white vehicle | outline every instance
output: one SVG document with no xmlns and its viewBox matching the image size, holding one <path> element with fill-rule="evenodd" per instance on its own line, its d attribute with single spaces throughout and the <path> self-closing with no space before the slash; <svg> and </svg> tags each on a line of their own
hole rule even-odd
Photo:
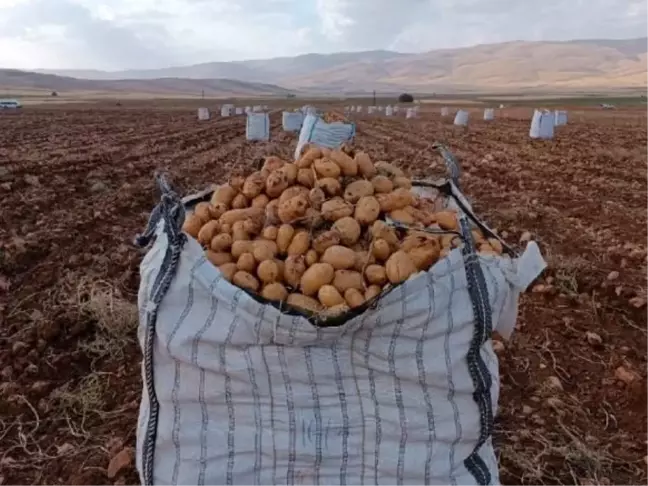
<svg viewBox="0 0 648 486">
<path fill-rule="evenodd" d="M 22 104 L 19 101 L 15 100 L 10 100 L 6 99 L 4 100 L 0 100 L 0 109 L 15 109 L 22 108 Z"/>
</svg>

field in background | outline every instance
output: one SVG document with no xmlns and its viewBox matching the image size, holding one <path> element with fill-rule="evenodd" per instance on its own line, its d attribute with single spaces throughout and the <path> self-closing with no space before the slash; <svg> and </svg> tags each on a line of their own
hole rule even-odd
<svg viewBox="0 0 648 486">
<path fill-rule="evenodd" d="M 216 107 L 221 100 L 132 100 L 117 108 L 114 102 L 28 107 L 19 113 L 0 112 L 0 294 L 0 483 L 135 483 L 137 479 L 132 459 L 140 391 L 140 352 L 136 341 L 138 266 L 143 254 L 130 244 L 134 235 L 143 229 L 157 198 L 152 176 L 155 169 L 165 169 L 184 194 L 223 180 L 234 164 L 252 165 L 260 156 L 275 154 L 290 159 L 296 136 L 281 132 L 280 112 L 271 114 L 271 142 L 246 143 L 243 116 L 197 122 L 195 107 Z M 465 132 L 439 116 L 437 105 L 422 105 L 419 119 L 357 116 L 357 145 L 367 150 L 374 160 L 390 160 L 419 176 L 444 175 L 443 163 L 430 146 L 441 140 L 455 153 L 463 169 L 462 186 L 480 215 L 514 244 L 525 230 L 534 234 L 550 266 L 543 280 L 521 298 L 519 324 L 511 341 L 497 347 L 500 359 L 501 393 L 496 439 L 503 482 L 533 484 L 629 484 L 646 482 L 646 107 L 604 111 L 568 103 L 569 125 L 558 128 L 554 142 L 531 141 L 527 135 L 534 104 L 497 110 L 495 122 L 478 121 L 482 108 L 468 108 L 475 120 Z M 275 108 L 302 105 L 303 100 L 264 102 Z"/>
</svg>

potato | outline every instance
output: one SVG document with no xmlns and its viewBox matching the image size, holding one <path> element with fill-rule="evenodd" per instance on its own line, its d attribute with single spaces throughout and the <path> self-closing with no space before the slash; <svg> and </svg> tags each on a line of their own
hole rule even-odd
<svg viewBox="0 0 648 486">
<path fill-rule="evenodd" d="M 497 255 L 501 255 L 503 251 L 503 246 L 501 242 L 495 238 L 488 238 L 488 242 Z"/>
<path fill-rule="evenodd" d="M 388 177 L 380 175 L 376 175 L 371 181 L 375 193 L 389 193 L 393 190 L 394 186 L 392 182 Z"/>
<path fill-rule="evenodd" d="M 294 288 L 298 288 L 302 276 L 306 270 L 306 266 L 305 257 L 302 255 L 291 255 L 286 258 L 284 265 L 284 281 Z"/>
<path fill-rule="evenodd" d="M 232 262 L 232 257 L 230 253 L 224 252 L 214 252 L 210 250 L 206 250 L 206 255 L 209 261 L 214 265 L 218 267 L 224 264 Z"/>
<path fill-rule="evenodd" d="M 395 229 L 382 221 L 375 221 L 371 228 L 371 235 L 373 239 L 382 239 L 386 241 L 391 248 L 396 248 L 400 242 Z"/>
<path fill-rule="evenodd" d="M 338 245 L 334 245 L 326 249 L 319 261 L 323 263 L 328 263 L 333 266 L 334 269 L 348 269 L 353 267 L 355 263 L 356 253 L 352 250 L 346 247 Z"/>
<path fill-rule="evenodd" d="M 362 291 L 364 291 L 364 282 L 362 274 L 356 271 L 342 269 L 335 271 L 334 279 L 332 284 L 336 289 L 342 293 L 351 288 Z"/>
<path fill-rule="evenodd" d="M 311 207 L 317 210 L 320 210 L 323 203 L 326 199 L 326 196 L 324 192 L 321 188 L 314 188 L 310 190 L 308 197 Z"/>
<path fill-rule="evenodd" d="M 281 222 L 287 224 L 295 221 L 303 217 L 309 207 L 309 200 L 303 195 L 299 195 L 279 204 L 278 214 Z"/>
<path fill-rule="evenodd" d="M 224 233 L 231 234 L 232 230 L 232 225 L 228 224 L 221 224 L 221 233 Z"/>
<path fill-rule="evenodd" d="M 375 263 L 375 257 L 367 251 L 362 250 L 360 251 L 356 251 L 356 256 L 354 265 L 353 269 L 359 272 L 363 272 L 366 266 Z"/>
<path fill-rule="evenodd" d="M 378 173 L 386 176 L 391 178 L 400 177 L 405 177 L 405 173 L 400 169 L 395 166 L 394 165 L 384 161 L 380 161 L 375 164 L 375 167 Z"/>
<path fill-rule="evenodd" d="M 344 152 L 340 150 L 332 150 L 329 156 L 330 160 L 337 164 L 340 169 L 342 174 L 345 176 L 355 177 L 358 172 L 358 165 L 356 161 Z"/>
<path fill-rule="evenodd" d="M 346 313 L 350 311 L 350 307 L 345 302 L 340 304 L 329 307 L 323 310 L 320 315 L 328 318 L 336 317 Z"/>
<path fill-rule="evenodd" d="M 413 225 L 418 221 L 411 214 L 403 209 L 397 209 L 388 213 L 389 218 L 395 221 L 408 225 Z"/>
<path fill-rule="evenodd" d="M 342 199 L 342 198 L 336 197 L 324 202 L 321 209 L 322 215 L 326 220 L 334 222 L 341 218 L 351 216 L 353 213 L 353 206 Z"/>
<path fill-rule="evenodd" d="M 237 194 L 237 190 L 228 184 L 225 184 L 218 187 L 214 192 L 211 198 L 211 204 L 221 203 L 228 207 L 231 207 L 233 201 Z"/>
<path fill-rule="evenodd" d="M 308 266 L 310 266 L 318 262 L 319 258 L 319 256 L 317 252 L 313 249 L 309 249 L 305 256 L 306 264 Z"/>
<path fill-rule="evenodd" d="M 261 296 L 266 299 L 272 301 L 280 302 L 286 300 L 288 296 L 288 292 L 285 286 L 278 282 L 274 282 L 267 285 L 262 289 Z"/>
<path fill-rule="evenodd" d="M 474 242 L 478 244 L 483 242 L 486 240 L 485 239 L 482 233 L 479 229 L 472 229 L 471 232 Z"/>
<path fill-rule="evenodd" d="M 461 240 L 457 235 L 453 234 L 446 234 L 441 236 L 441 244 L 442 248 L 454 248 L 458 247 L 461 243 Z"/>
<path fill-rule="evenodd" d="M 279 272 L 279 268 L 275 261 L 271 260 L 264 260 L 257 266 L 257 274 L 260 280 L 264 283 L 271 283 L 277 281 L 281 276 Z"/>
<path fill-rule="evenodd" d="M 268 240 L 259 239 L 254 241 L 252 246 L 253 250 L 253 254 L 255 259 L 259 263 L 266 260 L 270 260 L 274 259 L 278 252 L 278 250 L 276 242 Z"/>
<path fill-rule="evenodd" d="M 358 167 L 360 173 L 364 178 L 370 179 L 375 176 L 377 171 L 368 154 L 359 150 L 355 155 L 354 159 Z"/>
<path fill-rule="evenodd" d="M 233 240 L 231 235 L 223 233 L 216 235 L 211 239 L 210 247 L 213 251 L 218 252 L 229 251 L 231 247 Z"/>
<path fill-rule="evenodd" d="M 218 219 L 221 224 L 233 224 L 238 221 L 243 221 L 246 219 L 252 219 L 257 220 L 263 223 L 265 218 L 265 211 L 261 208 L 247 208 L 243 209 L 236 209 L 230 210 L 226 212 Z"/>
<path fill-rule="evenodd" d="M 380 213 L 380 205 L 374 196 L 365 196 L 360 198 L 356 205 L 354 218 L 360 225 L 370 225 L 376 221 Z"/>
<path fill-rule="evenodd" d="M 265 227 L 262 231 L 262 236 L 263 238 L 271 241 L 275 241 L 277 239 L 278 233 L 278 228 L 273 225 Z"/>
<path fill-rule="evenodd" d="M 431 240 L 438 242 L 436 237 L 438 236 L 427 233 L 419 231 L 408 231 L 407 235 L 401 244 L 399 249 L 407 252 L 414 248 L 425 245 Z"/>
<path fill-rule="evenodd" d="M 380 286 L 384 285 L 388 281 L 387 277 L 385 267 L 376 264 L 372 264 L 367 266 L 365 270 L 365 276 L 368 283 Z"/>
<path fill-rule="evenodd" d="M 265 224 L 273 225 L 280 224 L 281 222 L 278 214 L 279 202 L 278 198 L 273 200 L 269 201 L 265 207 L 265 213 L 264 211 L 265 219 Z"/>
<path fill-rule="evenodd" d="M 245 230 L 245 226 L 243 221 L 238 221 L 232 225 L 232 233 L 231 231 L 233 241 L 247 240 L 251 240 L 249 233 Z"/>
<path fill-rule="evenodd" d="M 278 197 L 288 188 L 289 184 L 288 178 L 286 174 L 282 171 L 276 171 L 271 173 L 270 173 L 265 183 L 265 187 L 266 193 L 270 198 L 274 198 Z"/>
<path fill-rule="evenodd" d="M 391 248 L 387 241 L 383 239 L 379 238 L 373 241 L 371 250 L 373 255 L 377 260 L 384 261 L 388 259 L 391 254 Z"/>
<path fill-rule="evenodd" d="M 429 239 L 424 243 L 406 252 L 418 270 L 422 270 L 427 271 L 439 258 L 441 247 L 439 243 L 436 239 Z"/>
<path fill-rule="evenodd" d="M 287 250 L 287 255 L 305 255 L 310 247 L 310 233 L 305 230 L 298 230 L 293 237 Z"/>
<path fill-rule="evenodd" d="M 318 175 L 323 178 L 332 178 L 336 179 L 340 176 L 341 172 L 340 167 L 336 163 L 328 159 L 322 158 L 315 161 L 313 165 Z"/>
<path fill-rule="evenodd" d="M 289 185 L 294 184 L 297 179 L 299 168 L 295 164 L 291 163 L 285 163 L 283 167 L 279 170 L 285 174 Z"/>
<path fill-rule="evenodd" d="M 328 307 L 332 307 L 341 304 L 346 304 L 345 300 L 338 290 L 334 286 L 326 284 L 321 287 L 318 292 L 318 299 L 324 306 Z"/>
<path fill-rule="evenodd" d="M 275 258 L 274 261 L 276 263 L 279 270 L 280 280 L 283 279 L 284 272 L 285 268 L 285 263 L 284 261 L 277 258 Z"/>
<path fill-rule="evenodd" d="M 398 209 L 402 209 L 412 204 L 413 196 L 411 192 L 406 189 L 399 188 L 387 194 L 377 194 L 376 197 L 379 203 L 381 211 L 386 212 L 390 212 Z"/>
<path fill-rule="evenodd" d="M 218 267 L 222 274 L 225 279 L 231 282 L 235 273 L 238 271 L 238 267 L 237 267 L 236 263 L 231 262 L 229 263 L 225 263 L 221 265 Z"/>
<path fill-rule="evenodd" d="M 244 231 L 251 235 L 256 235 L 260 234 L 263 229 L 263 221 L 256 219 L 248 219 L 244 221 L 242 227 Z"/>
<path fill-rule="evenodd" d="M 404 211 L 408 213 L 413 216 L 416 221 L 421 223 L 426 227 L 430 226 L 435 223 L 436 220 L 434 214 L 428 212 L 423 210 L 418 209 L 412 206 L 407 206 L 401 210 L 395 210 L 398 211 Z"/>
<path fill-rule="evenodd" d="M 184 221 L 182 229 L 184 232 L 197 239 L 200 231 L 203 225 L 203 220 L 195 214 L 190 214 Z"/>
<path fill-rule="evenodd" d="M 352 217 L 344 217 L 339 219 L 333 224 L 332 229 L 340 234 L 340 241 L 347 246 L 352 246 L 359 240 L 361 233 L 361 228 L 359 223 Z"/>
<path fill-rule="evenodd" d="M 323 191 L 327 196 L 332 197 L 340 195 L 342 192 L 342 187 L 340 183 L 337 179 L 333 178 L 322 178 L 315 181 L 315 186 L 323 190 Z"/>
<path fill-rule="evenodd" d="M 219 223 L 215 220 L 211 220 L 202 226 L 198 234 L 198 241 L 203 245 L 210 245 L 212 238 L 217 234 L 220 229 Z"/>
<path fill-rule="evenodd" d="M 232 187 L 238 192 L 242 190 L 245 180 L 245 178 L 241 176 L 237 175 L 231 177 L 228 183 Z"/>
<path fill-rule="evenodd" d="M 302 294 L 296 293 L 292 293 L 294 294 L 289 294 L 286 302 L 293 307 L 315 313 L 317 313 L 323 310 L 323 308 L 319 301 L 311 297 L 306 296 Z"/>
<path fill-rule="evenodd" d="M 318 235 L 313 242 L 313 248 L 317 253 L 322 254 L 331 246 L 336 245 L 340 243 L 341 238 L 340 234 L 336 231 L 330 230 L 331 231 L 326 231 Z"/>
<path fill-rule="evenodd" d="M 232 282 L 239 287 L 255 292 L 259 290 L 259 283 L 257 279 L 251 274 L 245 271 L 237 271 L 232 278 Z"/>
<path fill-rule="evenodd" d="M 268 178 L 270 174 L 275 172 L 282 168 L 286 163 L 285 161 L 280 158 L 276 156 L 269 156 L 265 158 L 261 171 L 264 177 L 264 178 Z"/>
<path fill-rule="evenodd" d="M 344 297 L 346 301 L 351 308 L 355 308 L 360 306 L 364 304 L 365 300 L 364 301 L 364 296 L 362 292 L 354 288 L 348 288 L 344 293 Z"/>
<path fill-rule="evenodd" d="M 296 180 L 300 184 L 308 188 L 312 188 L 315 184 L 315 177 L 313 173 L 312 169 L 299 169 Z"/>
<path fill-rule="evenodd" d="M 356 180 L 345 187 L 343 198 L 348 202 L 353 204 L 357 203 L 360 198 L 364 196 L 372 196 L 374 192 L 374 188 L 371 182 L 364 180 Z"/>
<path fill-rule="evenodd" d="M 199 202 L 194 208 L 194 215 L 198 217 L 203 223 L 203 224 L 214 218 L 212 216 L 211 204 L 207 202 Z M 220 204 L 221 208 L 224 205 Z"/>
<path fill-rule="evenodd" d="M 369 301 L 379 295 L 382 291 L 382 287 L 377 285 L 370 285 L 366 290 L 364 295 L 365 301 Z"/>
<path fill-rule="evenodd" d="M 335 274 L 334 268 L 329 263 L 315 263 L 304 272 L 300 281 L 300 288 L 303 294 L 309 296 L 316 294 L 323 285 L 329 284 L 333 281 Z"/>
<path fill-rule="evenodd" d="M 302 195 L 308 197 L 309 193 L 309 189 L 302 186 L 297 185 L 288 187 L 285 191 L 283 191 L 279 197 L 279 203 L 285 202 L 295 197 Z"/>
<path fill-rule="evenodd" d="M 265 194 L 261 194 L 251 200 L 250 206 L 252 207 L 261 208 L 265 208 L 268 204 L 270 200 L 268 196 Z"/>
<path fill-rule="evenodd" d="M 307 149 L 300 159 L 296 162 L 297 168 L 308 168 L 312 165 L 314 161 L 322 157 L 322 153 L 320 149 L 316 147 L 312 147 Z"/>
<path fill-rule="evenodd" d="M 265 179 L 261 173 L 257 171 L 252 173 L 251 175 L 247 177 L 243 186 L 242 193 L 244 196 L 251 200 L 253 199 L 262 193 L 265 187 Z"/>
<path fill-rule="evenodd" d="M 208 204 L 206 207 L 209 213 L 211 219 L 218 219 L 230 208 L 222 203 L 210 204 L 206 203 L 204 204 Z"/>
<path fill-rule="evenodd" d="M 322 226 L 325 222 L 320 212 L 315 209 L 309 207 L 306 211 L 304 217 L 299 220 L 300 224 L 305 227 L 310 229 L 315 228 Z"/>
<path fill-rule="evenodd" d="M 247 253 L 252 253 L 253 249 L 252 241 L 240 240 L 237 241 L 233 241 L 231 247 L 231 254 L 234 259 L 238 259 L 242 254 Z"/>
<path fill-rule="evenodd" d="M 231 204 L 231 207 L 235 209 L 242 209 L 248 207 L 248 201 L 246 197 L 242 194 L 237 194 L 233 200 Z"/>
<path fill-rule="evenodd" d="M 394 177 L 393 182 L 394 186 L 398 188 L 404 188 L 409 190 L 412 186 L 412 183 L 410 179 L 406 177 L 400 177 L 396 176 L 398 177 Z"/>
<path fill-rule="evenodd" d="M 412 260 L 406 252 L 399 250 L 390 256 L 385 265 L 387 276 L 390 282 L 394 284 L 402 282 L 408 279 L 413 274 L 417 272 L 417 268 Z"/>
<path fill-rule="evenodd" d="M 237 268 L 242 271 L 253 273 L 256 270 L 257 262 L 252 253 L 246 252 L 239 257 L 237 261 Z"/>
<path fill-rule="evenodd" d="M 285 255 L 296 230 L 289 224 L 282 224 L 279 228 L 277 234 L 276 240 L 279 252 Z"/>
<path fill-rule="evenodd" d="M 437 223 L 442 229 L 454 231 L 458 230 L 458 225 L 457 216 L 454 211 L 441 211 L 434 214 L 435 219 Z"/>
</svg>

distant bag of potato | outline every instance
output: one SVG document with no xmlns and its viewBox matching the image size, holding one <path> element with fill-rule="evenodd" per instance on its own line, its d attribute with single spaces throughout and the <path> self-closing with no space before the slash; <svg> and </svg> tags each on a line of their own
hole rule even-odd
<svg viewBox="0 0 648 486">
<path fill-rule="evenodd" d="M 338 122 L 328 123 L 316 115 L 308 114 L 305 118 L 300 131 L 298 142 L 295 152 L 295 159 L 299 158 L 303 147 L 307 144 L 314 144 L 322 147 L 333 148 L 337 148 L 346 142 L 351 141 L 355 135 L 356 128 L 354 123 L 348 123 Z"/>
<path fill-rule="evenodd" d="M 369 187 L 361 179 L 347 186 L 342 196 L 325 201 L 309 198 L 336 227 L 336 232 L 309 242 L 309 234 L 286 224 L 263 228 L 264 245 L 244 238 L 247 231 L 257 231 L 258 217 L 267 211 L 269 194 L 288 194 L 278 210 L 287 219 L 303 212 L 304 191 L 286 189 L 284 177 L 292 178 L 292 165 L 268 157 L 263 171 L 182 202 L 160 178 L 163 196 L 138 244 L 153 244 L 141 263 L 139 340 L 142 348 L 144 385 L 137 431 L 137 465 L 142 484 L 497 484 L 500 480 L 491 438 L 499 390 L 498 365 L 490 337 L 493 330 L 509 336 L 516 319 L 518 294 L 543 270 L 544 262 L 532 241 L 520 258 L 501 257 L 491 251 L 481 258 L 470 245 L 453 249 L 427 271 L 419 272 L 381 296 L 373 304 L 333 325 L 319 327 L 301 313 L 273 304 L 248 290 L 260 284 L 249 271 L 259 262 L 256 273 L 262 282 L 272 282 L 283 268 L 287 283 L 300 276 L 303 296 L 290 304 L 303 308 L 364 300 L 353 266 L 355 262 L 347 247 L 357 240 L 361 224 L 374 220 L 375 211 L 390 210 L 393 217 L 418 215 L 398 209 L 407 198 L 404 187 L 388 193 L 394 183 L 404 184 L 398 168 L 386 163 L 376 163 Z M 362 268 L 368 282 L 399 281 L 412 264 L 407 239 L 391 257 L 395 263 L 389 268 L 373 264 Z M 392 238 L 386 224 L 375 220 L 371 230 L 382 244 L 373 249 L 377 258 L 387 258 Z M 435 209 L 437 223 L 470 233 L 463 216 L 457 221 L 443 205 Z M 191 237 L 182 230 L 186 215 L 193 207 L 191 218 L 203 220 Z M 310 162 L 318 173 L 333 176 L 336 169 L 322 158 Z M 282 300 L 280 284 L 266 283 L 267 299 Z M 230 226 L 231 233 L 215 234 L 216 223 Z M 361 168 L 370 169 L 367 156 L 355 156 Z M 212 249 L 208 257 L 199 241 L 209 241 Z M 277 252 L 288 254 L 284 263 L 271 257 Z M 239 256 L 234 269 L 228 270 L 233 254 Z M 353 218 L 348 209 L 362 208 Z M 378 191 L 377 197 L 367 199 L 370 191 Z M 308 297 L 318 288 L 317 299 Z"/>
<path fill-rule="evenodd" d="M 257 113 L 251 112 L 247 114 L 246 127 L 246 139 L 249 141 L 268 141 L 270 137 L 270 126 L 269 115 L 266 113 Z"/>
<path fill-rule="evenodd" d="M 288 131 L 293 132 L 299 131 L 301 127 L 303 122 L 304 116 L 301 112 L 292 112 L 284 111 L 282 114 L 282 127 L 284 131 Z"/>
</svg>

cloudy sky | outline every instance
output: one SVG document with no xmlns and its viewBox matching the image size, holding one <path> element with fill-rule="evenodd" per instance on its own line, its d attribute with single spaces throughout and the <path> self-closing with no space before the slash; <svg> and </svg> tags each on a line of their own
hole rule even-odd
<svg viewBox="0 0 648 486">
<path fill-rule="evenodd" d="M 154 68 L 203 62 L 266 58 L 316 52 L 323 53 L 354 50 L 387 49 L 410 52 L 513 40 L 557 40 L 585 38 L 625 38 L 646 36 L 647 24 L 646 0 L 0 0 L 0 67 L 61 69 L 66 68 L 99 69 Z"/>
</svg>

